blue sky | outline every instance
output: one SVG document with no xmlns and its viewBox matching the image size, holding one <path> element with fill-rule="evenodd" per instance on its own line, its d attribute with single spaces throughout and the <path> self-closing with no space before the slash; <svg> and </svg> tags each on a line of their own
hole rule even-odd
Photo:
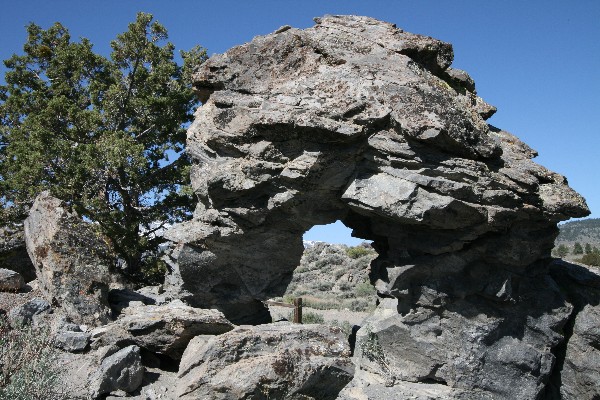
<svg viewBox="0 0 600 400">
<path fill-rule="evenodd" d="M 516 135 L 540 153 L 537 162 L 567 177 L 571 185 L 587 199 L 593 217 L 600 217 L 600 189 L 597 176 L 600 172 L 600 124 L 594 119 L 600 117 L 600 0 L 561 1 L 557 0 L 453 1 L 411 0 L 363 1 L 345 0 L 284 0 L 222 1 L 104 0 L 95 2 L 68 0 L 32 0 L 22 1 L 0 0 L 0 59 L 6 59 L 14 52 L 21 52 L 25 37 L 24 27 L 30 20 L 46 28 L 57 20 L 69 28 L 73 38 L 88 37 L 98 52 L 108 54 L 110 40 L 125 29 L 138 11 L 151 12 L 169 31 L 170 40 L 180 49 L 186 50 L 197 44 L 204 45 L 210 54 L 223 52 L 235 45 L 249 41 L 255 36 L 269 33 L 286 24 L 301 28 L 313 26 L 312 18 L 326 14 L 349 14 L 366 15 L 394 23 L 408 31 L 432 36 L 453 44 L 455 53 L 454 67 L 466 70 L 475 80 L 478 92 L 486 101 L 498 107 L 498 112 L 489 122 Z M 347 242 L 347 233 L 338 225 L 331 229 L 311 231 L 307 239 Z"/>
</svg>

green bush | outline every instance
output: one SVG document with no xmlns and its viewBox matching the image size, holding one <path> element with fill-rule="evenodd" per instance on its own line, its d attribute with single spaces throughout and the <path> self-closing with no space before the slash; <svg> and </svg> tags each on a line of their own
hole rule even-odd
<svg viewBox="0 0 600 400">
<path fill-rule="evenodd" d="M 349 309 L 352 311 L 369 311 L 373 309 L 374 307 L 373 302 L 372 302 L 367 299 L 362 298 L 362 299 L 352 299 L 349 305 Z"/>
<path fill-rule="evenodd" d="M 356 259 L 360 258 L 364 256 L 373 254 L 373 250 L 371 250 L 365 247 L 361 246 L 353 246 L 355 247 L 351 247 L 346 250 L 347 255 L 351 258 Z"/>
<path fill-rule="evenodd" d="M 358 297 L 362 297 L 374 295 L 376 291 L 373 285 L 372 285 L 368 282 L 362 282 L 355 287 L 355 292 Z"/>
<path fill-rule="evenodd" d="M 302 323 L 305 324 L 323 324 L 324 322 L 324 317 L 314 312 L 308 311 L 303 311 L 302 316 Z M 288 315 L 287 319 L 290 321 L 294 321 L 294 313 L 292 312 Z"/>
<path fill-rule="evenodd" d="M 57 359 L 58 352 L 52 345 L 51 336 L 47 332 L 37 331 L 30 327 L 24 327 L 17 329 L 11 329 L 5 319 L 0 319 L 0 400 L 30 400 L 34 399 L 55 400 L 70 399 L 65 386 L 61 380 L 61 373 Z"/>
<path fill-rule="evenodd" d="M 333 288 L 334 284 L 333 282 L 320 282 L 318 283 L 317 283 L 316 287 L 319 291 L 326 292 L 330 291 Z"/>
<path fill-rule="evenodd" d="M 582 263 L 592 266 L 600 266 L 600 254 L 596 252 L 591 252 L 593 253 L 585 254 L 579 261 Z"/>
<path fill-rule="evenodd" d="M 321 315 L 313 312 L 307 311 L 309 312 L 303 312 L 302 319 L 302 323 L 305 324 L 323 324 L 324 322 L 324 317 Z"/>
</svg>

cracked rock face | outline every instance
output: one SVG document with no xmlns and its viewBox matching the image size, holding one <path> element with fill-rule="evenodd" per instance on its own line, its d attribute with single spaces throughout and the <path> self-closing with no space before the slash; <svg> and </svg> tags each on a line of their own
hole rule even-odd
<svg viewBox="0 0 600 400">
<path fill-rule="evenodd" d="M 213 337 L 198 347 L 194 346 L 186 350 L 178 373 L 179 379 L 177 393 L 180 399 L 217 399 L 222 400 L 249 399 L 334 400 L 341 389 L 352 379 L 354 367 L 349 357 L 350 351 L 346 338 L 340 328 L 317 325 L 297 325 L 284 322 L 253 327 L 239 327 L 228 333 Z"/>
<path fill-rule="evenodd" d="M 327 15 L 306 31 L 287 27 L 210 58 L 195 75 L 195 86 L 203 101 L 188 132 L 188 151 L 193 159 L 192 183 L 199 200 L 193 221 L 176 226 L 166 237 L 179 244 L 177 261 L 186 301 L 195 306 L 220 308 L 233 323 L 256 323 L 270 319 L 260 300 L 283 294 L 303 251 L 302 234 L 313 226 L 341 220 L 358 237 L 372 241 L 379 255 L 372 263 L 370 277 L 383 301 L 377 312 L 359 332 L 358 340 L 376 342 L 385 358 L 383 363 L 358 354 L 357 364 L 382 378 L 382 385 L 397 382 L 427 382 L 504 398 L 535 398 L 543 392 L 554 365 L 556 345 L 564 341 L 563 329 L 573 310 L 548 272 L 548 264 L 559 221 L 590 214 L 583 198 L 568 186 L 565 178 L 531 161 L 537 153 L 513 135 L 485 123 L 496 109 L 476 95 L 474 82 L 466 72 L 452 69 L 452 47 L 447 43 L 403 31 L 390 24 L 364 17 Z"/>
</svg>

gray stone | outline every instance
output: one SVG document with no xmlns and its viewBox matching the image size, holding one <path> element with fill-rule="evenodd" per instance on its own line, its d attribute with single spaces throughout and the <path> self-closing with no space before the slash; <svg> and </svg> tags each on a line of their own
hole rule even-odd
<svg viewBox="0 0 600 400">
<path fill-rule="evenodd" d="M 88 346 L 90 342 L 90 333 L 84 332 L 67 331 L 65 330 L 57 333 L 54 337 L 54 342 L 55 346 L 63 350 L 71 352 L 79 352 L 85 350 Z"/>
<path fill-rule="evenodd" d="M 0 268 L 0 291 L 17 291 L 21 289 L 25 284 L 23 277 L 18 273 L 14 271 L 2 268 Z"/>
<path fill-rule="evenodd" d="M 349 358 L 350 350 L 345 335 L 337 328 L 320 325 L 296 325 L 288 323 L 277 323 L 252 327 L 248 326 L 239 327 L 228 333 L 212 338 L 199 347 L 187 351 L 179 370 L 179 381 L 176 394 L 182 399 L 231 399 L 250 398 L 311 399 L 334 400 L 342 388 L 352 379 L 354 368 Z"/>
<path fill-rule="evenodd" d="M 97 348 L 111 344 L 116 344 L 120 346 L 135 344 L 152 352 L 169 356 L 174 359 L 180 359 L 190 340 L 197 335 L 218 335 L 232 330 L 234 326 L 219 311 L 193 308 L 184 304 L 178 300 L 162 305 L 141 305 L 125 308 L 121 316 L 114 322 L 110 323 L 91 332 L 92 342 L 92 347 Z"/>
<path fill-rule="evenodd" d="M 113 272 L 114 257 L 107 243 L 94 228 L 91 224 L 86 223 L 77 215 L 69 211 L 66 205 L 46 192 L 37 197 L 24 224 L 27 249 L 36 269 L 40 288 L 45 295 L 52 303 L 60 306 L 64 314 L 77 323 L 95 326 L 109 322 L 111 314 L 107 298 L 111 284 L 119 285 L 119 276 Z"/>
<path fill-rule="evenodd" d="M 36 277 L 36 272 L 27 252 L 24 236 L 23 227 L 19 225 L 8 226 L 0 227 L 0 267 L 14 271 L 20 274 L 26 282 L 33 281 Z"/>
<path fill-rule="evenodd" d="M 119 390 L 129 393 L 135 391 L 142 383 L 144 372 L 144 368 L 141 363 L 140 349 L 136 346 L 128 346 L 110 355 L 103 359 L 97 371 L 90 377 L 89 389 L 93 399 L 101 395 Z"/>
<path fill-rule="evenodd" d="M 16 327 L 31 324 L 33 321 L 34 317 L 46 312 L 50 311 L 51 307 L 47 301 L 38 298 L 34 298 L 23 304 L 15 307 L 13 307 L 8 314 L 8 318 L 11 326 Z"/>
<path fill-rule="evenodd" d="M 318 19 L 316 26 L 303 30 L 291 28 L 258 38 L 210 58 L 196 71 L 194 85 L 203 102 L 188 130 L 187 151 L 193 159 L 191 182 L 199 201 L 192 220 L 178 225 L 165 235 L 178 246 L 172 254 L 183 299 L 193 306 L 219 309 L 234 323 L 259 323 L 270 319 L 260 300 L 283 295 L 303 252 L 302 236 L 310 227 L 340 220 L 358 237 L 369 240 L 379 255 L 371 263 L 369 278 L 384 302 L 358 333 L 359 346 L 377 343 L 382 357 L 357 352 L 356 365 L 390 385 L 406 388 L 425 383 L 449 387 L 448 396 L 469 395 L 502 399 L 528 399 L 544 397 L 549 381 L 558 382 L 560 350 L 572 338 L 564 327 L 585 323 L 571 319 L 593 300 L 576 301 L 550 272 L 551 253 L 559 221 L 590 214 L 584 199 L 569 187 L 564 177 L 532 162 L 537 153 L 518 138 L 485 122 L 496 109 L 476 95 L 474 83 L 466 73 L 450 69 L 453 48 L 447 43 L 402 31 L 393 25 L 365 17 L 329 16 Z"/>
<path fill-rule="evenodd" d="M 600 398 L 600 273 L 597 268 L 569 263 L 557 259 L 551 266 L 551 273 L 569 300 L 575 307 L 563 330 L 567 339 L 555 352 L 557 359 L 551 382 L 548 389 L 548 398 L 565 399 L 591 399 Z"/>
</svg>

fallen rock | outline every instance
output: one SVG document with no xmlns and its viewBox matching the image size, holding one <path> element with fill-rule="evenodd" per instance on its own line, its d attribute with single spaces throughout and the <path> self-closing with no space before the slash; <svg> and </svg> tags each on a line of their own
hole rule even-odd
<svg viewBox="0 0 600 400">
<path fill-rule="evenodd" d="M 17 272 L 23 277 L 26 282 L 30 282 L 36 278 L 36 272 L 34 267 L 27 252 L 24 236 L 23 226 L 18 225 L 8 226 L 0 227 L 0 268 L 8 269 Z"/>
<path fill-rule="evenodd" d="M 23 277 L 18 273 L 14 271 L 2 268 L 0 268 L 0 291 L 17 291 L 21 289 L 25 284 Z"/>
<path fill-rule="evenodd" d="M 108 323 L 111 313 L 107 298 L 111 284 L 117 283 L 120 279 L 113 272 L 114 259 L 107 243 L 96 231 L 92 225 L 84 222 L 75 214 L 69 211 L 66 205 L 46 192 L 37 197 L 24 224 L 27 249 L 36 269 L 40 287 L 49 301 L 60 306 L 64 314 L 77 323 L 95 326 Z"/>
<path fill-rule="evenodd" d="M 61 331 L 56 334 L 54 338 L 54 342 L 55 346 L 63 350 L 71 352 L 78 352 L 83 351 L 89 346 L 91 334 L 86 332 L 66 331 Z"/>
<path fill-rule="evenodd" d="M 407 387 L 406 382 L 446 385 L 454 392 L 476 393 L 501 399 L 531 399 L 543 396 L 555 372 L 560 346 L 570 339 L 566 328 L 578 308 L 548 271 L 558 221 L 590 214 L 584 199 L 569 187 L 565 178 L 533 162 L 536 152 L 516 137 L 485 122 L 496 109 L 475 94 L 475 84 L 465 71 L 451 70 L 452 46 L 435 39 L 408 33 L 391 24 L 358 16 L 325 16 L 309 29 L 285 28 L 209 58 L 194 75 L 194 85 L 203 102 L 188 130 L 187 151 L 193 160 L 191 182 L 199 201 L 192 220 L 178 225 L 164 235 L 179 246 L 176 258 L 184 301 L 198 307 L 218 308 L 234 323 L 260 323 L 269 317 L 260 301 L 283 295 L 303 252 L 302 235 L 311 227 L 341 220 L 358 237 L 371 241 L 378 255 L 371 263 L 369 278 L 383 300 L 379 310 L 359 332 L 359 343 L 378 343 L 384 361 L 359 351 L 356 364 L 390 384 Z"/>
<path fill-rule="evenodd" d="M 321 325 L 298 325 L 287 323 L 277 323 L 251 327 L 247 326 L 239 327 L 228 333 L 212 338 L 200 346 L 193 345 L 187 349 L 178 372 L 179 380 L 177 392 L 180 399 L 216 398 L 214 394 L 219 393 L 219 399 L 262 398 L 334 400 L 342 388 L 352 379 L 354 367 L 349 357 L 350 351 L 346 337 L 340 329 Z"/>
<path fill-rule="evenodd" d="M 97 348 L 112 344 L 122 345 L 135 344 L 152 352 L 168 356 L 174 359 L 179 360 L 191 339 L 198 335 L 219 335 L 231 330 L 235 327 L 220 312 L 215 310 L 199 309 L 188 306 L 178 300 L 162 305 L 151 305 L 145 306 L 141 304 L 123 309 L 122 315 L 115 321 L 92 331 L 92 347 Z"/>
<path fill-rule="evenodd" d="M 8 314 L 8 318 L 11 326 L 15 328 L 26 325 L 31 324 L 36 316 L 40 315 L 51 310 L 50 304 L 46 301 L 38 298 L 34 298 L 21 305 L 15 307 L 10 310 Z"/>
<path fill-rule="evenodd" d="M 103 394 L 119 390 L 129 393 L 135 391 L 142 383 L 144 372 L 144 368 L 141 363 L 140 348 L 132 345 L 124 348 L 110 355 L 103 359 L 97 371 L 90 378 L 89 388 L 92 398 L 96 398 Z"/>
</svg>

